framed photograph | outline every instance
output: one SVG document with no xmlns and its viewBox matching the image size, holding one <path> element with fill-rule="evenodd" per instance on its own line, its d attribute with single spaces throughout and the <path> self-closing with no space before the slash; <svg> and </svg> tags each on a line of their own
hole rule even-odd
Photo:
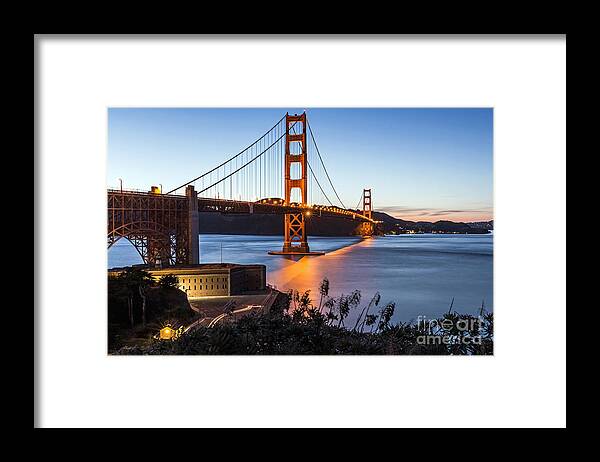
<svg viewBox="0 0 600 462">
<path fill-rule="evenodd" d="M 108 282 L 108 353 L 113 354 L 343 355 L 493 355 L 493 108 L 108 108 L 108 182 L 107 198 Z M 362 158 L 365 168 L 356 168 Z"/>
</svg>

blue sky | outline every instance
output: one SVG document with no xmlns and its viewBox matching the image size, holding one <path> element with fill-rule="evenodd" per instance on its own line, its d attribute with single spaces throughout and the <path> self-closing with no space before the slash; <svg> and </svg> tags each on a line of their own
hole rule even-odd
<svg viewBox="0 0 600 462">
<path fill-rule="evenodd" d="M 173 188 L 221 163 L 250 144 L 272 126 L 287 112 L 292 114 L 306 111 L 324 161 L 341 198 L 348 207 L 355 207 L 363 187 L 372 188 L 373 208 L 403 219 L 433 221 L 442 220 L 465 221 L 491 220 L 493 216 L 493 108 L 440 109 L 430 108 L 369 109 L 357 108 L 270 108 L 266 109 L 226 108 L 213 109 L 193 108 L 110 108 L 108 114 L 108 151 L 107 184 L 116 187 L 122 177 L 124 188 L 148 189 L 152 185 L 162 184 L 165 191 Z"/>
</svg>

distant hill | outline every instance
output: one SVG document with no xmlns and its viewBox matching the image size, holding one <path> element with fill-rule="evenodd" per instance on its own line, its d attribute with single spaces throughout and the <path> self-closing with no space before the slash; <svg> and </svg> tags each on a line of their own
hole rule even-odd
<svg viewBox="0 0 600 462">
<path fill-rule="evenodd" d="M 208 212 L 199 214 L 199 228 L 201 234 L 228 234 L 251 235 L 283 235 L 283 217 L 279 215 L 255 214 L 225 214 Z M 411 232 L 427 233 L 431 232 L 440 233 L 457 233 L 484 234 L 493 228 L 493 222 L 468 223 L 447 221 L 427 222 L 416 222 L 399 219 L 382 212 L 374 212 L 374 219 L 381 221 L 380 227 L 382 232 L 387 234 Z M 324 217 L 312 216 L 307 222 L 307 231 L 309 235 L 324 236 L 348 236 L 355 235 L 358 223 L 348 219 L 333 217 Z"/>
<path fill-rule="evenodd" d="M 374 212 L 374 218 L 383 222 L 382 226 L 385 233 L 400 233 L 409 231 L 429 233 L 428 232 L 444 233 L 442 232 L 455 233 L 485 234 L 493 229 L 493 221 L 465 223 L 466 222 L 455 222 L 444 220 L 433 222 L 421 221 L 415 222 L 396 218 L 382 212 Z"/>
</svg>

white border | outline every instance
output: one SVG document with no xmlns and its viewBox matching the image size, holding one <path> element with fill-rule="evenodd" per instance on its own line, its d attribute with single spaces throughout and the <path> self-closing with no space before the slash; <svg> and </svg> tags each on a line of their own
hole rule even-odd
<svg viewBox="0 0 600 462">
<path fill-rule="evenodd" d="M 325 39 L 171 38 L 149 39 L 37 37 L 38 110 L 37 257 L 38 270 L 36 319 L 38 382 L 36 425 L 48 427 L 78 426 L 251 426 L 400 427 L 565 426 L 566 348 L 565 340 L 566 274 L 566 41 L 564 37 L 537 39 L 483 39 L 413 38 Z M 105 162 L 107 106 L 129 106 L 412 107 L 495 107 L 495 277 L 496 353 L 493 358 L 401 357 L 107 357 L 106 348 Z M 293 57 L 300 57 L 309 70 L 300 76 L 297 67 L 289 68 Z M 289 76 L 302 82 L 290 91 Z M 356 397 L 367 394 L 371 397 L 361 403 Z M 65 214 L 73 221 L 65 227 Z"/>
</svg>

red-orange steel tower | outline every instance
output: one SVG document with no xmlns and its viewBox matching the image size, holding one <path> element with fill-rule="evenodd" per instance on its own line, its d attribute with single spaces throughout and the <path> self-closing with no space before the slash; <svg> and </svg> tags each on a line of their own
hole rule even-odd
<svg viewBox="0 0 600 462">
<path fill-rule="evenodd" d="M 301 204 L 307 204 L 308 197 L 307 184 L 307 154 L 306 131 L 306 112 L 299 115 L 292 115 L 286 114 L 286 140 L 284 170 L 285 203 L 289 205 L 292 201 L 292 191 L 299 188 Z M 305 218 L 303 213 L 285 214 L 284 223 L 284 236 L 283 253 L 309 253 L 305 224 Z M 293 144 L 299 145 L 299 149 L 292 149 Z M 290 132 L 292 128 L 294 133 Z"/>
<path fill-rule="evenodd" d="M 364 189 L 363 192 L 363 215 L 364 215 L 370 219 L 372 219 L 372 212 L 371 193 L 371 189 Z"/>
<path fill-rule="evenodd" d="M 371 195 L 371 189 L 363 189 L 363 207 L 362 214 L 370 220 L 373 219 Z M 374 234 L 375 228 L 373 221 L 364 221 L 359 225 L 358 230 L 359 234 L 363 236 L 371 236 Z"/>
</svg>

